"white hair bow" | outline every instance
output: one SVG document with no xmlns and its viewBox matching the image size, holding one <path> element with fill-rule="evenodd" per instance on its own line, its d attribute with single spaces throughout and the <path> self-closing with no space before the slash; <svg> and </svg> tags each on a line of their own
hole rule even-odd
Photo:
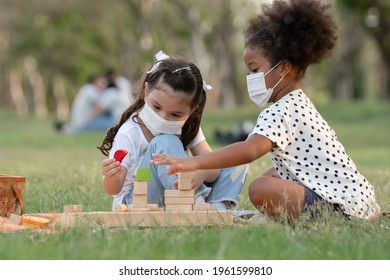
<svg viewBox="0 0 390 280">
<path fill-rule="evenodd" d="M 145 73 L 149 74 L 156 70 L 162 61 L 167 59 L 170 57 L 162 50 L 161 50 L 157 53 L 156 53 L 155 57 L 157 61 L 157 63 L 153 65 L 153 67 Z M 203 79 L 203 90 L 208 91 L 212 90 L 214 88 L 210 85 L 208 85 Z"/>
<path fill-rule="evenodd" d="M 153 67 L 145 73 L 149 74 L 156 70 L 162 61 L 169 58 L 169 57 L 164 51 L 160 50 L 155 56 L 155 57 L 157 61 L 157 63 L 153 65 Z"/>
</svg>

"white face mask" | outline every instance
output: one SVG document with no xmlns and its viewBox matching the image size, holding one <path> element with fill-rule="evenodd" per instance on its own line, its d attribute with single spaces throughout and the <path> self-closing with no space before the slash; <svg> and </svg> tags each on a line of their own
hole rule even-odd
<svg viewBox="0 0 390 280">
<path fill-rule="evenodd" d="M 277 67 L 282 61 L 279 62 L 265 74 L 262 72 L 247 75 L 247 85 L 249 96 L 254 103 L 261 107 L 264 107 L 268 102 L 273 92 L 273 89 L 282 81 L 285 76 L 282 77 L 276 84 L 273 88 L 269 88 L 267 89 L 265 81 L 265 76 Z"/>
<path fill-rule="evenodd" d="M 151 133 L 155 136 L 159 134 L 168 134 L 181 135 L 182 128 L 186 120 L 182 121 L 168 121 L 161 117 L 149 106 L 146 101 L 143 108 L 139 114 L 139 116 L 142 120 L 147 128 L 149 129 Z"/>
</svg>

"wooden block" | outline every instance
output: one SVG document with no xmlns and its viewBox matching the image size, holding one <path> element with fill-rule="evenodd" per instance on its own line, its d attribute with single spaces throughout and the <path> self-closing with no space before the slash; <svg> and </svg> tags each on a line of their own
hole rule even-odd
<svg viewBox="0 0 390 280">
<path fill-rule="evenodd" d="M 195 204 L 195 197 L 165 197 L 165 205 L 182 205 Z"/>
<path fill-rule="evenodd" d="M 95 226 L 104 225 L 110 227 L 141 226 L 141 227 L 168 226 L 198 226 L 233 225 L 233 214 L 229 211 L 220 212 L 214 211 L 206 211 L 192 212 L 194 211 L 182 212 L 173 211 L 171 212 L 91 212 L 69 213 L 61 213 L 61 223 L 64 229 L 71 227 L 78 226 Z"/>
<path fill-rule="evenodd" d="M 114 210 L 114 212 L 127 212 L 128 208 L 128 206 L 124 204 L 119 204 L 121 205 L 115 205 Z"/>
<path fill-rule="evenodd" d="M 178 190 L 183 190 L 183 191 L 187 190 L 191 190 L 192 188 L 191 179 L 180 179 L 178 182 Z"/>
<path fill-rule="evenodd" d="M 63 208 L 63 212 L 65 213 L 82 212 L 83 210 L 83 209 L 82 205 L 64 205 Z"/>
<path fill-rule="evenodd" d="M 147 204 L 147 208 L 148 207 L 150 211 L 164 211 L 164 208 L 160 208 L 158 204 Z"/>
<path fill-rule="evenodd" d="M 193 207 L 193 211 L 211 211 L 211 204 L 207 203 L 200 203 L 198 204 L 194 204 Z"/>
<path fill-rule="evenodd" d="M 136 195 L 147 195 L 148 185 L 147 187 L 147 182 L 134 182 L 133 190 L 133 194 Z"/>
<path fill-rule="evenodd" d="M 22 224 L 22 216 L 12 213 L 11 213 L 9 217 L 9 221 L 11 224 L 20 225 Z"/>
<path fill-rule="evenodd" d="M 141 201 L 145 201 L 146 203 L 147 199 L 147 195 L 143 194 L 133 194 L 133 202 L 134 200 Z"/>
<path fill-rule="evenodd" d="M 136 181 L 138 182 L 142 182 L 146 181 L 147 182 L 151 180 L 151 172 L 150 168 L 138 168 L 136 174 Z"/>
<path fill-rule="evenodd" d="M 142 211 L 148 212 L 149 211 L 164 211 L 164 208 L 161 208 L 157 205 L 159 204 L 147 204 L 146 207 L 134 207 L 131 205 L 128 206 L 124 204 L 119 204 L 121 205 L 116 205 L 114 208 L 114 212 L 121 212 Z"/>
<path fill-rule="evenodd" d="M 150 210 L 147 206 L 145 203 L 145 205 L 146 207 L 140 207 L 132 205 L 129 205 L 127 209 L 127 212 L 149 212 Z"/>
<path fill-rule="evenodd" d="M 183 179 L 190 179 L 191 181 L 192 176 L 192 172 L 181 172 L 179 173 L 178 174 L 178 179 L 179 181 Z"/>
<path fill-rule="evenodd" d="M 169 197 L 173 198 L 184 197 L 195 197 L 195 190 L 182 191 L 180 190 L 165 190 L 164 192 L 164 196 L 165 198 Z"/>
<path fill-rule="evenodd" d="M 133 207 L 142 208 L 146 208 L 147 206 L 147 196 L 145 195 L 133 195 L 133 201 L 132 203 Z"/>
<path fill-rule="evenodd" d="M 192 206 L 193 206 L 192 204 L 186 205 L 176 205 L 172 204 L 170 205 L 166 205 L 165 208 L 166 211 L 192 211 Z"/>
</svg>

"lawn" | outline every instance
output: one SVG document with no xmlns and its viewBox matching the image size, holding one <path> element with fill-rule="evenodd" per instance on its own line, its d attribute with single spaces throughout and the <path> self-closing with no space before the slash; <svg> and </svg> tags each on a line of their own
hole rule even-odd
<svg viewBox="0 0 390 280">
<path fill-rule="evenodd" d="M 139 259 L 190 260 L 245 259 L 299 260 L 314 259 L 320 260 L 337 259 L 390 260 L 390 219 L 386 218 L 376 223 L 345 219 L 329 214 L 317 219 L 299 218 L 293 227 L 282 220 L 264 223 L 240 222 L 231 226 L 213 227 L 159 228 L 138 228 L 134 227 L 115 229 L 78 227 L 63 231 L 58 229 L 48 233 L 39 233 L 32 230 L 0 234 L 0 260 L 34 259 L 73 260 L 89 259 L 96 260 Z M 18 118 L 11 113 L 0 109 L 0 173 L 26 176 L 27 180 L 24 196 L 27 213 L 46 212 L 61 212 L 64 204 L 82 204 L 85 211 L 110 211 L 112 199 L 102 190 L 100 164 L 105 157 L 96 149 L 103 137 L 104 133 L 95 133 L 75 135 L 62 135 L 53 130 L 52 120 L 38 120 L 32 117 Z M 378 202 L 383 210 L 390 211 L 390 108 L 388 104 L 338 103 L 318 106 L 320 112 L 334 129 L 358 168 L 375 187 Z M 222 146 L 216 142 L 213 131 L 217 128 L 227 130 L 236 122 L 248 119 L 255 121 L 259 110 L 253 106 L 244 109 L 222 110 L 206 108 L 202 127 L 214 149 Z M 241 197 L 240 208 L 253 210 L 247 196 L 248 183 L 271 164 L 268 156 L 253 162 Z"/>
</svg>

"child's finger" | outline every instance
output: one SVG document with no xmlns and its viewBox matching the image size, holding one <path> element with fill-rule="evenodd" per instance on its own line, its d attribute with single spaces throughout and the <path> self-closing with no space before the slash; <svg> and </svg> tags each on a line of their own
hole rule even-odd
<svg viewBox="0 0 390 280">
<path fill-rule="evenodd" d="M 171 157 L 168 156 L 163 154 L 153 154 L 153 160 L 151 160 L 151 163 L 157 165 L 165 165 L 173 163 Z"/>
<path fill-rule="evenodd" d="M 172 165 L 168 167 L 167 170 L 166 174 L 169 175 L 173 175 L 177 173 L 177 172 L 174 167 L 173 165 Z"/>
</svg>

